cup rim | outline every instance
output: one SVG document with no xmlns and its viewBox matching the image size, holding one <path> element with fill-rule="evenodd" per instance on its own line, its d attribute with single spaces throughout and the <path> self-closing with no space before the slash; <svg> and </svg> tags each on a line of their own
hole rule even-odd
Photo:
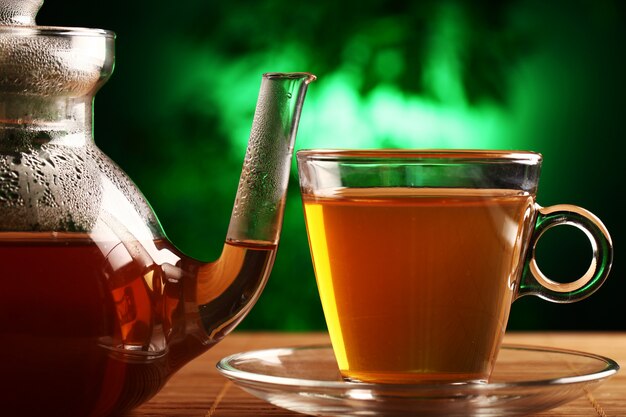
<svg viewBox="0 0 626 417">
<path fill-rule="evenodd" d="M 482 163 L 521 163 L 533 165 L 541 163 L 543 156 L 539 153 L 530 151 L 478 149 L 303 149 L 296 152 L 298 160 L 322 161 L 327 160 L 358 160 L 362 161 L 383 160 L 431 160 L 446 161 L 446 160 Z"/>
</svg>

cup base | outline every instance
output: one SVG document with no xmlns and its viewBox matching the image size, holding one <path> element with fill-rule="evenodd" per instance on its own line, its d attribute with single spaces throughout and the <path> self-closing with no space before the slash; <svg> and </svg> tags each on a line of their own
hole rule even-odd
<svg viewBox="0 0 626 417">
<path fill-rule="evenodd" d="M 408 372 L 370 371 L 347 371 L 341 370 L 340 372 L 343 380 L 347 382 L 356 383 L 395 384 L 432 384 L 441 385 L 488 384 L 488 376 L 483 374 L 467 373 L 452 373 L 446 372 L 442 373 L 430 372 Z"/>
</svg>

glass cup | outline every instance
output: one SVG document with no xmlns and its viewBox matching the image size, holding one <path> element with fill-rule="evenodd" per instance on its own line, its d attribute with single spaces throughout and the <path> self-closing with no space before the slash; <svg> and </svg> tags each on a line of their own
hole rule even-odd
<svg viewBox="0 0 626 417">
<path fill-rule="evenodd" d="M 307 150 L 296 153 L 309 242 L 320 296 L 335 355 L 342 375 L 347 380 L 381 383 L 447 383 L 486 382 L 490 376 L 505 330 L 512 302 L 523 295 L 534 295 L 559 303 L 578 301 L 597 290 L 609 273 L 613 252 L 610 234 L 597 217 L 578 206 L 560 205 L 543 208 L 535 203 L 542 156 L 532 152 L 441 150 Z M 542 273 L 535 259 L 535 247 L 542 234 L 551 227 L 564 224 L 576 226 L 586 233 L 593 250 L 592 262 L 584 276 L 570 283 L 556 283 Z"/>
</svg>

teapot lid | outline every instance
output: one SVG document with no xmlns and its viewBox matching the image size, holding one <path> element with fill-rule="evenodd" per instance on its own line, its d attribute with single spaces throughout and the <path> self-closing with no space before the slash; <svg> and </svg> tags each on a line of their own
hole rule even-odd
<svg viewBox="0 0 626 417">
<path fill-rule="evenodd" d="M 54 96 L 79 96 L 93 94 L 112 72 L 114 64 L 114 42 L 115 36 L 114 32 L 98 29 L 74 28 L 35 25 L 35 17 L 44 0 L 0 0 L 0 75 L 0 93 Z"/>
</svg>

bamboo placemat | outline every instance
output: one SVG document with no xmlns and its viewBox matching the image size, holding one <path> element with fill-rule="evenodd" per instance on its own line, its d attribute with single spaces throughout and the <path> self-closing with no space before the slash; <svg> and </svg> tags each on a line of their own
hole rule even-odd
<svg viewBox="0 0 626 417">
<path fill-rule="evenodd" d="M 235 332 L 209 351 L 189 364 L 175 375 L 158 395 L 149 402 L 125 416 L 130 417 L 216 417 L 300 416 L 302 415 L 276 407 L 245 392 L 219 374 L 215 369 L 215 363 L 223 357 L 233 353 L 257 349 L 328 343 L 327 334 L 317 333 L 269 333 Z M 548 333 L 516 333 L 506 334 L 505 343 L 544 346 L 570 349 L 593 353 L 609 357 L 626 367 L 626 333 Z M 618 374 L 592 392 L 558 408 L 534 415 L 537 416 L 554 416 L 581 417 L 585 416 L 616 417 L 626 416 L 626 369 L 622 369 Z"/>
</svg>

